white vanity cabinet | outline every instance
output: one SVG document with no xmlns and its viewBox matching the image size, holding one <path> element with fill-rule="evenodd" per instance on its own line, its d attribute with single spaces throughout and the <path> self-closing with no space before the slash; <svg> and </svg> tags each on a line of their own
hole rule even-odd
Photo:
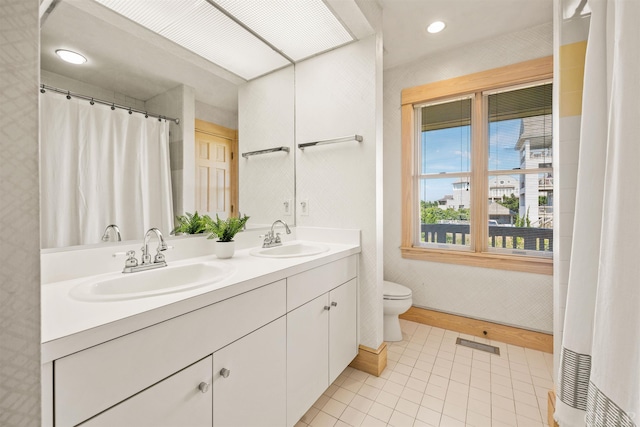
<svg viewBox="0 0 640 427">
<path fill-rule="evenodd" d="M 284 279 L 129 334 L 54 361 L 54 411 L 55 427 L 72 426 L 79 424 L 125 401 L 148 392 L 157 384 L 179 371 L 212 354 L 214 366 L 217 351 L 224 353 L 243 346 L 255 349 L 245 355 L 244 365 L 259 364 L 263 357 L 264 338 L 260 329 L 286 314 L 286 285 Z M 175 389 L 176 395 L 200 392 L 198 387 L 202 381 L 212 383 L 198 377 L 187 390 Z M 285 334 L 281 335 L 268 349 L 284 354 Z M 265 378 L 259 376 L 252 379 L 251 386 L 258 390 L 268 386 L 259 382 Z M 284 402 L 286 397 L 284 390 L 279 398 Z M 285 376 L 285 368 L 280 368 L 279 375 Z M 166 403 L 160 399 L 155 405 L 162 406 Z M 223 405 L 213 411 L 223 410 Z M 144 413 L 145 408 L 141 407 L 139 412 Z M 121 425 L 137 425 L 125 422 Z M 214 387 L 217 379 L 214 374 Z M 209 391 L 210 400 L 213 393 Z"/>
<path fill-rule="evenodd" d="M 283 427 L 286 421 L 286 320 L 283 316 L 249 335 L 214 353 L 213 358 L 213 423 L 214 427 Z"/>
<path fill-rule="evenodd" d="M 82 424 L 83 427 L 104 427 L 125 426 L 148 427 L 173 427 L 177 426 L 188 427 L 211 427 L 213 410 L 212 406 L 213 402 L 210 387 L 212 375 L 212 356 L 209 356 L 121 403 Z"/>
<path fill-rule="evenodd" d="M 355 278 L 329 292 L 330 309 L 329 314 L 329 384 L 331 384 L 353 360 L 356 356 L 358 352 L 357 325 L 357 281 Z"/>
<path fill-rule="evenodd" d="M 287 281 L 287 302 L 289 311 L 287 315 L 287 426 L 293 426 L 355 357 L 358 351 L 357 330 L 357 286 L 355 257 L 351 257 L 290 277 Z M 307 302 L 307 298 L 314 298 Z"/>
<path fill-rule="evenodd" d="M 46 407 L 51 408 L 44 424 L 56 427 L 77 426 L 143 426 L 272 427 L 293 426 L 357 354 L 357 255 L 350 255 L 285 278 L 244 292 L 218 302 L 176 316 L 53 360 L 53 369 L 46 369 L 53 395 Z"/>
</svg>

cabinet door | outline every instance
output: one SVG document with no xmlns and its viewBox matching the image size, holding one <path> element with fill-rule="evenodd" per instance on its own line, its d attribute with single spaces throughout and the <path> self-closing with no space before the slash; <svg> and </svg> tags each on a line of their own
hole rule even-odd
<svg viewBox="0 0 640 427">
<path fill-rule="evenodd" d="M 332 383 L 337 377 L 349 364 L 356 356 L 358 351 L 357 338 L 357 279 L 352 280 L 340 286 L 329 293 L 330 304 L 331 308 L 330 312 L 329 335 L 329 383 Z"/>
<path fill-rule="evenodd" d="M 212 356 L 209 356 L 128 399 L 82 424 L 83 427 L 98 427 L 129 426 L 144 427 L 173 426 L 212 427 L 212 405 L 213 401 L 210 386 L 212 379 Z"/>
<path fill-rule="evenodd" d="M 292 311 L 287 314 L 287 425 L 292 426 L 297 423 L 302 416 L 328 387 L 328 323 L 329 319 L 328 302 L 328 294 L 324 294 Z"/>
<path fill-rule="evenodd" d="M 286 419 L 286 320 L 284 316 L 214 353 L 213 357 L 214 427 L 249 427 L 253 426 L 276 427 L 284 426 Z"/>
</svg>

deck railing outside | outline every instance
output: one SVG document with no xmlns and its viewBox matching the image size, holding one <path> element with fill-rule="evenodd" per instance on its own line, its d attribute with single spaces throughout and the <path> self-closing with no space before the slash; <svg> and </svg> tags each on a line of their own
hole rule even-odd
<svg viewBox="0 0 640 427">
<path fill-rule="evenodd" d="M 493 225 L 489 225 L 489 246 L 495 248 L 515 249 L 553 252 L 553 229 L 548 228 L 520 227 Z M 469 224 L 426 224 L 422 223 L 421 230 L 423 235 L 422 240 L 426 243 L 433 243 L 466 245 L 469 240 L 470 228 Z"/>
</svg>

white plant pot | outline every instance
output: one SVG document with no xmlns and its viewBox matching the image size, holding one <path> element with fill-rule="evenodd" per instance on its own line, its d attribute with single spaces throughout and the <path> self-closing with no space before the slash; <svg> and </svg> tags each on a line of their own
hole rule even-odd
<svg viewBox="0 0 640 427">
<path fill-rule="evenodd" d="M 235 241 L 226 242 L 216 241 L 214 249 L 215 255 L 220 259 L 227 259 L 232 257 L 235 251 Z"/>
</svg>

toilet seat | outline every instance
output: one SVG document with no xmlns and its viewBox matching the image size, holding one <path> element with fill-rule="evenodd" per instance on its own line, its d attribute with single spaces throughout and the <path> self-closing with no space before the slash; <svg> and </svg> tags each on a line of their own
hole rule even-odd
<svg viewBox="0 0 640 427">
<path fill-rule="evenodd" d="M 412 293 L 410 289 L 397 283 L 388 281 L 383 281 L 383 299 L 388 300 L 403 300 L 412 298 Z"/>
</svg>

